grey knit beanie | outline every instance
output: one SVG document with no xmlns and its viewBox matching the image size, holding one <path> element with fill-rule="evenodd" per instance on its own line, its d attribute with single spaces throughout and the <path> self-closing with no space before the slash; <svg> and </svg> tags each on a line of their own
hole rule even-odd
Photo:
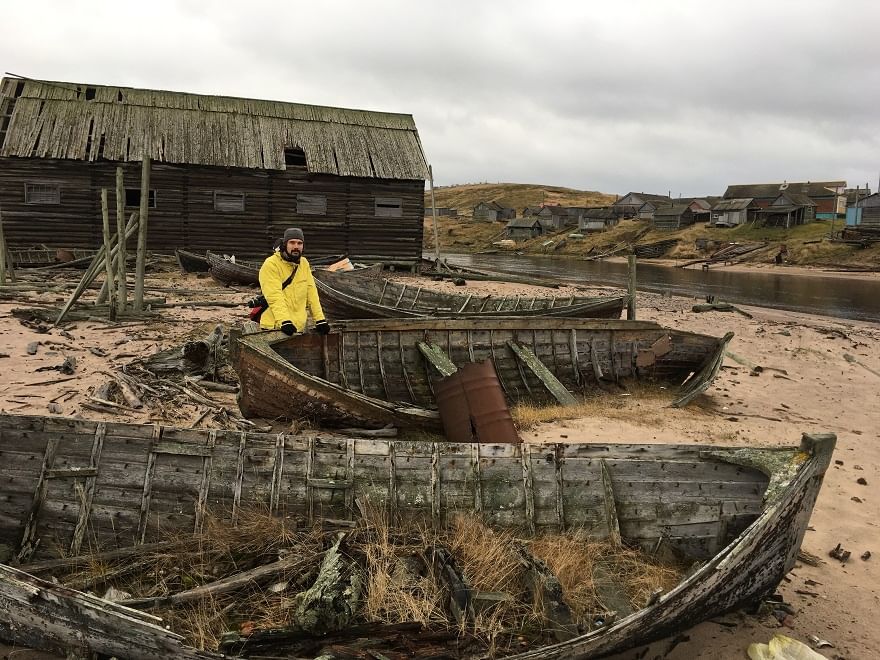
<svg viewBox="0 0 880 660">
<path fill-rule="evenodd" d="M 284 231 L 283 237 L 283 244 L 286 245 L 287 241 L 294 239 L 300 240 L 304 242 L 304 236 L 302 230 L 298 228 L 289 228 Z"/>
</svg>

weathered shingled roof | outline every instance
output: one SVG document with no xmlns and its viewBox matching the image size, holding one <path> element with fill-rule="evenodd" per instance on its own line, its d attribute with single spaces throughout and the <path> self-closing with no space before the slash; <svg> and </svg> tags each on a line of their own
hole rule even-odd
<svg viewBox="0 0 880 660">
<path fill-rule="evenodd" d="M 712 207 L 712 211 L 730 211 L 747 209 L 754 202 L 753 198 L 734 198 L 732 199 L 727 199 L 719 201 Z"/>
<path fill-rule="evenodd" d="M 279 170 L 285 169 L 285 148 L 303 149 L 310 172 L 374 178 L 426 179 L 427 165 L 412 115 L 408 115 L 239 98 L 116 87 L 4 78 L 0 86 L 0 101 L 14 100 L 14 109 L 0 155 L 81 160 L 140 161 L 145 152 L 158 162 Z"/>
<path fill-rule="evenodd" d="M 530 228 L 536 225 L 540 225 L 540 220 L 535 216 L 529 216 L 531 217 L 519 218 L 510 219 L 506 225 L 507 228 Z"/>
<path fill-rule="evenodd" d="M 679 216 L 688 212 L 690 204 L 676 204 L 671 206 L 666 206 L 656 209 L 654 213 L 655 217 L 662 216 Z"/>
<path fill-rule="evenodd" d="M 842 188 L 846 186 L 846 181 L 828 181 L 826 182 L 803 182 L 733 185 L 729 185 L 724 195 L 724 199 L 737 198 L 774 199 L 783 192 L 788 192 L 798 194 L 805 194 L 813 198 L 832 197 L 836 194 L 828 188 Z"/>
</svg>

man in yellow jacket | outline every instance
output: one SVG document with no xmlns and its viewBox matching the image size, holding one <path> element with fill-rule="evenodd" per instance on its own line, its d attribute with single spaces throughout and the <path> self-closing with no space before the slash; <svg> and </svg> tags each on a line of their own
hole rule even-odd
<svg viewBox="0 0 880 660">
<path fill-rule="evenodd" d="M 304 245 L 304 234 L 298 227 L 285 230 L 281 244 L 264 262 L 259 272 L 259 279 L 261 290 L 269 305 L 260 318 L 260 326 L 265 329 L 279 329 L 289 336 L 305 330 L 307 323 L 307 312 L 311 313 L 318 333 L 327 334 L 330 329 L 321 307 L 315 282 L 307 259 L 302 256 Z"/>
</svg>

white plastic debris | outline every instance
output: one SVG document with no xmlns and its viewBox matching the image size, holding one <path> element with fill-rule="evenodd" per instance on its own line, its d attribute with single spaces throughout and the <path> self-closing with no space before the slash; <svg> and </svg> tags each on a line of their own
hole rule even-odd
<svg viewBox="0 0 880 660">
<path fill-rule="evenodd" d="M 824 656 L 818 653 L 805 644 L 799 641 L 777 633 L 770 641 L 769 644 L 757 643 L 750 644 L 748 648 L 748 655 L 751 660 L 827 660 Z"/>
</svg>

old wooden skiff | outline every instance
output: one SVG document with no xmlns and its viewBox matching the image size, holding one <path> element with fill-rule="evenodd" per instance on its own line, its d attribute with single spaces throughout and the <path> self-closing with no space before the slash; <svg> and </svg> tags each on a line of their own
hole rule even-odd
<svg viewBox="0 0 880 660">
<path fill-rule="evenodd" d="M 491 317 L 506 316 L 536 317 L 619 318 L 627 299 L 623 297 L 553 296 L 489 295 L 480 296 L 441 292 L 409 283 L 400 283 L 385 279 L 370 279 L 361 277 L 355 272 L 334 272 L 315 270 L 315 277 L 323 310 L 332 319 L 367 318 L 415 318 L 431 316 Z"/>
<path fill-rule="evenodd" d="M 261 264 L 253 261 L 235 260 L 207 251 L 206 256 L 211 275 L 216 281 L 225 286 L 232 284 L 254 285 L 259 283 L 258 276 Z"/>
<path fill-rule="evenodd" d="M 176 249 L 175 254 L 178 264 L 183 272 L 189 273 L 208 272 L 210 269 L 205 253 L 200 254 L 180 249 Z"/>
<path fill-rule="evenodd" d="M 309 418 L 330 426 L 371 426 L 391 424 L 403 427 L 441 428 L 435 409 L 434 382 L 443 375 L 424 355 L 444 352 L 455 366 L 491 359 L 509 401 L 550 401 L 546 386 L 521 360 L 516 349 L 524 347 L 533 353 L 570 392 L 592 392 L 605 384 L 633 380 L 682 387 L 676 405 L 683 405 L 707 387 L 720 368 L 725 346 L 733 334 L 720 338 L 665 328 L 653 322 L 538 318 L 454 319 L 393 319 L 334 322 L 331 335 L 306 334 L 287 337 L 279 331 L 265 331 L 241 336 L 236 351 L 235 365 L 240 381 L 239 405 L 244 415 L 271 418 Z"/>
<path fill-rule="evenodd" d="M 206 513 L 228 517 L 231 525 L 250 508 L 268 509 L 272 514 L 309 519 L 353 519 L 357 501 L 364 498 L 385 508 L 393 522 L 405 517 L 441 525 L 458 511 L 478 512 L 491 525 L 519 528 L 525 534 L 577 530 L 647 548 L 669 547 L 699 563 L 688 577 L 645 607 L 587 634 L 514 656 L 519 659 L 597 658 L 667 636 L 708 618 L 757 601 L 773 591 L 795 560 L 836 441 L 833 435 L 804 435 L 798 448 L 723 448 L 691 445 L 607 444 L 498 445 L 415 442 L 308 434 L 293 435 L 185 429 L 47 417 L 0 415 L 0 540 L 22 564 L 19 569 L 0 565 L 0 637 L 18 644 L 56 651 L 73 647 L 129 659 L 219 657 L 184 646 L 180 637 L 162 627 L 154 617 L 49 582 L 22 571 L 45 572 L 47 566 L 36 561 L 151 542 L 157 529 L 199 532 Z"/>
</svg>

